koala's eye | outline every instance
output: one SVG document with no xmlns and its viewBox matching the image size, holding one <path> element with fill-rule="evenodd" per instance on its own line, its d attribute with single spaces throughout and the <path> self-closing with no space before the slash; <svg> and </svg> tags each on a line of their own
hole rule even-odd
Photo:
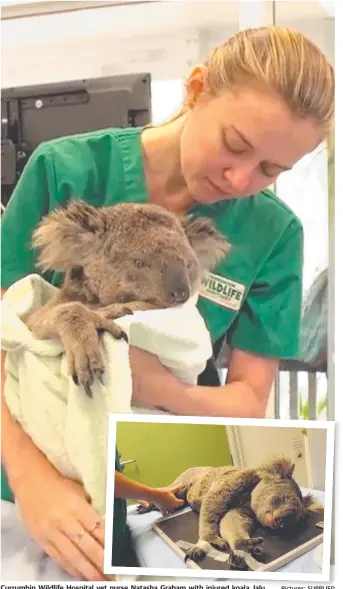
<svg viewBox="0 0 343 589">
<path fill-rule="evenodd" d="M 283 501 L 282 502 L 282 497 L 278 496 L 273 496 L 271 500 L 271 503 L 274 505 L 278 505 L 282 503 Z"/>
<path fill-rule="evenodd" d="M 193 262 L 192 261 L 188 261 L 186 265 L 187 269 L 189 269 L 193 266 Z"/>
<path fill-rule="evenodd" d="M 135 264 L 138 268 L 142 268 L 144 265 L 144 264 L 143 260 L 139 259 L 137 259 L 135 260 Z"/>
</svg>

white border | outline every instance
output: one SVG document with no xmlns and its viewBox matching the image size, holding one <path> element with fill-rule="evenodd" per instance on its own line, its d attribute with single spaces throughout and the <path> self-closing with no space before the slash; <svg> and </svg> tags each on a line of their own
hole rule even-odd
<svg viewBox="0 0 343 589">
<path fill-rule="evenodd" d="M 252 571 L 251 582 L 264 579 L 277 579 L 290 581 L 330 581 L 330 557 L 332 514 L 333 474 L 334 460 L 334 435 L 335 423 L 331 421 L 319 422 L 315 421 L 297 420 L 259 419 L 199 417 L 195 418 L 181 416 L 109 414 L 108 450 L 106 507 L 104 574 L 136 575 L 143 576 L 180 577 L 180 579 L 187 577 L 212 578 L 250 579 L 250 573 L 235 571 L 222 571 L 186 569 L 174 569 L 139 567 L 111 567 L 112 553 L 112 540 L 113 518 L 115 457 L 116 437 L 116 422 L 157 423 L 220 425 L 228 426 L 233 425 L 263 427 L 297 427 L 307 429 L 327 429 L 326 450 L 325 498 L 323 551 L 322 566 L 322 572 L 317 574 L 308 573 L 274 572 L 264 572 Z"/>
</svg>

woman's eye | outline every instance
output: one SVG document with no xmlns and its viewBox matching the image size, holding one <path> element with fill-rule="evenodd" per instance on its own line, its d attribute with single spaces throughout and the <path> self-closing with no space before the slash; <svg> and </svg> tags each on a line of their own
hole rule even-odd
<svg viewBox="0 0 343 589">
<path fill-rule="evenodd" d="M 239 155 L 243 154 L 245 153 L 245 149 L 240 149 L 232 147 L 231 145 L 226 142 L 225 143 L 225 147 L 227 151 L 229 151 L 234 154 Z"/>
<path fill-rule="evenodd" d="M 144 262 L 140 259 L 136 259 L 135 261 L 135 265 L 139 268 L 142 268 L 144 266 Z"/>
<path fill-rule="evenodd" d="M 222 139 L 225 149 L 230 152 L 238 155 L 243 154 L 247 151 L 246 150 L 245 146 L 239 145 L 235 145 L 235 144 L 234 140 L 232 143 L 232 139 L 227 138 L 224 131 L 222 131 Z"/>
</svg>

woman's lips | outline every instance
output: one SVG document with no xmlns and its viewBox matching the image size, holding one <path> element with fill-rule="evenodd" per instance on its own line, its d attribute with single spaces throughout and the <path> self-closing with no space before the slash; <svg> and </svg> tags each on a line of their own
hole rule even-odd
<svg viewBox="0 0 343 589">
<path fill-rule="evenodd" d="M 220 187 L 213 182 L 208 178 L 207 179 L 208 181 L 213 190 L 214 190 L 220 195 L 232 196 L 231 195 L 231 193 L 224 189 Z"/>
</svg>

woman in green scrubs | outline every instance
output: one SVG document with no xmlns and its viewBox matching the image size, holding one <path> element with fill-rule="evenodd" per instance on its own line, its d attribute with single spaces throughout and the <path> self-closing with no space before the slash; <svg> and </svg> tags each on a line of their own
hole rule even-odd
<svg viewBox="0 0 343 589">
<path fill-rule="evenodd" d="M 214 343 L 225 337 L 232 348 L 227 383 L 221 387 L 205 386 L 186 387 L 169 374 L 154 357 L 136 349 L 131 351 L 135 398 L 148 405 L 157 405 L 177 414 L 246 417 L 263 417 L 279 359 L 297 356 L 302 289 L 303 233 L 301 223 L 294 213 L 268 189 L 282 171 L 291 169 L 298 160 L 326 139 L 333 119 L 334 101 L 334 76 L 332 68 L 318 48 L 300 34 L 280 27 L 242 31 L 213 51 L 206 62 L 192 71 L 188 79 L 185 101 L 178 115 L 163 125 L 141 129 L 110 129 L 54 140 L 40 145 L 28 162 L 3 217 L 2 230 L 2 288 L 6 289 L 17 280 L 36 270 L 34 252 L 29 248 L 32 232 L 43 215 L 72 198 L 80 198 L 96 206 L 106 206 L 125 201 L 156 203 L 178 214 L 187 213 L 210 216 L 232 244 L 231 252 L 207 279 L 202 288 L 199 308 L 208 326 Z M 90 580 L 102 579 L 103 543 L 104 530 L 80 486 L 61 477 L 12 418 L 3 402 L 2 431 L 2 457 L 10 485 L 20 506 L 24 520 L 33 538 L 53 559 L 74 576 Z M 117 499 L 114 518 L 119 559 L 128 547 L 123 503 Z M 57 275 L 44 275 L 56 285 Z"/>
</svg>

